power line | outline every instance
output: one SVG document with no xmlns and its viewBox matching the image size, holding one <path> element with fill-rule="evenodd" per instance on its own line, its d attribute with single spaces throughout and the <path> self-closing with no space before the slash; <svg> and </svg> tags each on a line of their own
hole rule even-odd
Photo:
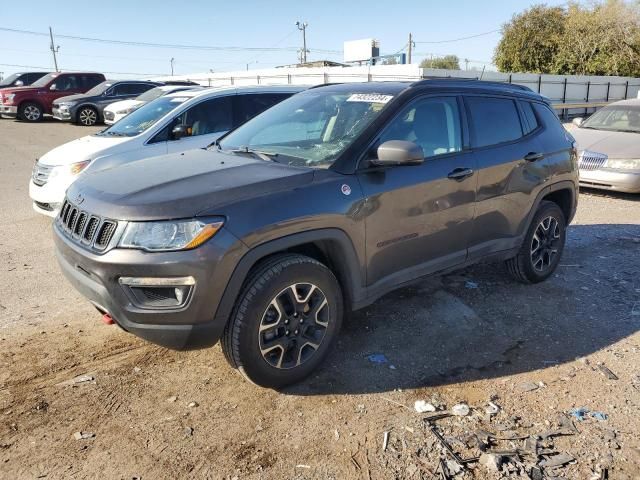
<svg viewBox="0 0 640 480">
<path fill-rule="evenodd" d="M 131 41 L 107 39 L 69 35 L 56 34 L 56 38 L 62 38 L 72 40 L 99 43 L 115 44 L 119 45 L 149 47 L 158 48 L 164 48 L 218 51 L 253 51 L 260 52 L 297 51 L 299 47 L 252 47 L 230 46 L 217 46 L 195 45 L 173 44 L 167 44 L 147 42 Z M 41 36 L 48 36 L 48 33 L 17 29 L 4 27 L 0 27 L 0 31 L 23 34 Z M 313 49 L 314 52 L 323 53 L 342 53 L 342 51 L 321 49 Z"/>
<path fill-rule="evenodd" d="M 419 41 L 413 43 L 424 44 L 436 44 L 451 43 L 471 39 L 496 33 L 501 31 L 501 29 L 496 29 L 494 30 L 477 34 L 458 38 L 446 40 L 434 41 Z"/>
<path fill-rule="evenodd" d="M 147 76 L 166 76 L 166 73 L 151 73 L 129 72 L 103 71 L 100 73 L 109 74 L 120 75 Z M 30 65 L 10 64 L 0 63 L 0 66 L 13 67 L 24 69 L 37 69 L 45 71 L 49 71 L 51 66 L 38 66 Z M 67 72 L 83 72 L 88 71 L 85 69 L 81 69 L 65 68 L 64 71 Z"/>
</svg>

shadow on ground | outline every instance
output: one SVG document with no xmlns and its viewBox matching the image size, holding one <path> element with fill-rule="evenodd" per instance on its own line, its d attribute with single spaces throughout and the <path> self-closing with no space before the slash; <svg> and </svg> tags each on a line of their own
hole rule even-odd
<svg viewBox="0 0 640 480">
<path fill-rule="evenodd" d="M 347 321 L 336 348 L 315 376 L 299 385 L 288 389 L 288 393 L 300 395 L 372 393 L 492 378 L 544 368 L 596 352 L 640 330 L 640 225 L 580 225 L 570 227 L 566 250 L 558 270 L 551 279 L 536 285 L 522 285 L 511 280 L 502 265 L 478 265 L 450 275 L 430 279 L 388 295 L 368 308 L 353 314 Z M 367 359 L 370 354 L 383 354 L 389 363 L 377 364 Z"/>
</svg>

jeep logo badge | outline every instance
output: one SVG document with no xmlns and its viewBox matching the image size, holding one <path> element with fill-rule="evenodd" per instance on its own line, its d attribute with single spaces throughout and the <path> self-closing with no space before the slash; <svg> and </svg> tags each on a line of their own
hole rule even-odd
<svg viewBox="0 0 640 480">
<path fill-rule="evenodd" d="M 80 192 L 75 198 L 75 203 L 79 205 L 80 204 L 84 201 L 84 198 L 82 194 Z"/>
<path fill-rule="evenodd" d="M 349 185 L 345 184 L 344 183 L 341 187 L 341 189 L 342 193 L 346 196 L 349 196 L 351 193 L 351 188 Z"/>
</svg>

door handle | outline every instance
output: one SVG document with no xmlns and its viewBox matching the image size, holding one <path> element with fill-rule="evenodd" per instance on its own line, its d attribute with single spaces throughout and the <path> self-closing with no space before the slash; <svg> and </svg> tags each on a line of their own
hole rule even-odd
<svg viewBox="0 0 640 480">
<path fill-rule="evenodd" d="M 470 176 L 473 175 L 474 171 L 470 168 L 457 168 L 448 174 L 448 178 L 451 179 L 458 181 L 461 181 Z"/>
<path fill-rule="evenodd" d="M 542 159 L 545 155 L 543 153 L 531 152 L 526 155 L 525 155 L 524 159 L 527 161 L 532 162 Z"/>
</svg>

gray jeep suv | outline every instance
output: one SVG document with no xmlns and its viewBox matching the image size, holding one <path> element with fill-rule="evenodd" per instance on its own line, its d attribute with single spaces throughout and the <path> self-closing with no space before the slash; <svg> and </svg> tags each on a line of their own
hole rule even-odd
<svg viewBox="0 0 640 480">
<path fill-rule="evenodd" d="M 504 261 L 515 278 L 526 283 L 541 282 L 554 272 L 562 255 L 567 224 L 572 220 L 577 204 L 578 180 L 574 142 L 544 98 L 523 87 L 473 81 L 427 80 L 414 83 L 371 83 L 330 85 L 309 89 L 269 109 L 205 149 L 139 161 L 82 177 L 69 188 L 66 200 L 54 225 L 57 256 L 66 277 L 105 315 L 127 331 L 161 345 L 174 348 L 208 347 L 220 340 L 228 362 L 256 384 L 277 388 L 300 380 L 320 364 L 337 336 L 345 313 L 368 305 L 384 294 L 427 275 L 463 267 L 482 260 Z"/>
</svg>

